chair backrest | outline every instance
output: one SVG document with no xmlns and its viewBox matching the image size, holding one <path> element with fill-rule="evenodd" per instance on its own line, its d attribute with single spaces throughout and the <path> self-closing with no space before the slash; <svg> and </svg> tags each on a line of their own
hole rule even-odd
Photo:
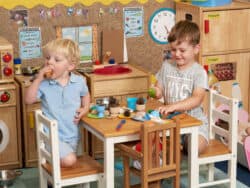
<svg viewBox="0 0 250 188">
<path fill-rule="evenodd" d="M 46 164 L 48 170 L 48 165 L 50 169 L 51 168 L 52 175 L 55 182 L 61 178 L 60 165 L 59 148 L 58 127 L 57 121 L 48 119 L 42 112 L 41 110 L 36 110 L 35 112 L 36 124 L 37 141 L 38 147 L 38 154 L 39 168 L 45 167 Z"/>
<path fill-rule="evenodd" d="M 230 150 L 230 151 L 235 152 L 232 150 L 236 150 L 237 142 L 238 119 L 238 100 L 236 99 L 227 97 L 219 94 L 215 91 L 210 89 L 209 98 L 209 135 L 210 139 L 214 139 L 216 134 L 228 140 L 228 146 Z M 223 111 L 219 110 L 219 109 L 221 105 L 223 105 L 228 109 Z M 220 126 L 219 121 L 225 123 L 223 124 L 227 124 L 227 128 Z"/>
<path fill-rule="evenodd" d="M 172 170 L 174 171 L 179 170 L 180 154 L 180 127 L 179 123 L 172 122 L 165 124 L 161 124 L 153 122 L 146 122 L 141 126 L 142 142 L 142 150 L 143 156 L 142 175 L 143 177 L 154 176 L 154 178 L 161 179 L 167 178 L 165 173 Z M 168 135 L 167 136 L 162 135 Z"/>
</svg>

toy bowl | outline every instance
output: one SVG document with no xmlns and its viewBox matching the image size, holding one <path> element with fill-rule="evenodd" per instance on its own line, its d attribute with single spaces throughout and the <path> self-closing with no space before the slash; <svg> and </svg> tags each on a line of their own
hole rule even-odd
<svg viewBox="0 0 250 188">
<path fill-rule="evenodd" d="M 6 187 L 12 185 L 16 177 L 22 175 L 22 171 L 16 170 L 17 171 L 13 170 L 0 170 L 0 187 Z"/>
</svg>

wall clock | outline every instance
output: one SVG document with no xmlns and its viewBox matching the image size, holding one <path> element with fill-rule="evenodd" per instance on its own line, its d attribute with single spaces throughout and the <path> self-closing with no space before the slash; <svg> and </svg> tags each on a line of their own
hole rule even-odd
<svg viewBox="0 0 250 188">
<path fill-rule="evenodd" d="M 174 10 L 170 8 L 161 8 L 156 11 L 153 14 L 150 18 L 150 20 L 148 26 L 148 30 L 151 37 L 154 41 L 160 44 L 166 44 L 168 43 L 167 38 L 170 31 L 173 26 L 174 26 L 175 22 L 175 10 Z"/>
</svg>

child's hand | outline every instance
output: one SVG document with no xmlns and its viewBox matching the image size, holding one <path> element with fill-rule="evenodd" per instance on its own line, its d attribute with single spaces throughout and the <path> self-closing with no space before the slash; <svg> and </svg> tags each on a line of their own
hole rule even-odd
<svg viewBox="0 0 250 188">
<path fill-rule="evenodd" d="M 74 119 L 74 121 L 73 119 L 74 124 L 78 125 L 81 118 L 81 117 L 85 115 L 85 113 L 84 108 L 80 108 L 78 109 L 77 110 L 75 114 Z"/>
<path fill-rule="evenodd" d="M 160 115 L 161 114 L 165 116 L 169 115 L 168 114 L 173 112 L 176 111 L 175 106 L 173 105 L 168 105 L 160 107 L 159 108 Z"/>
<path fill-rule="evenodd" d="M 48 72 L 50 72 L 52 70 L 51 67 L 45 65 L 41 70 L 40 68 L 38 75 L 37 73 L 36 78 L 41 80 L 45 79 L 44 75 Z"/>
</svg>

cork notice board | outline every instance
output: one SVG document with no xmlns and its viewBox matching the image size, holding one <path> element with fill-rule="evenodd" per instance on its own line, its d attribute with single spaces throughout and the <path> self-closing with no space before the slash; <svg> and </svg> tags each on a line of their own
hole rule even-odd
<svg viewBox="0 0 250 188">
<path fill-rule="evenodd" d="M 123 63 L 123 57 L 124 51 L 123 53 L 124 47 L 124 41 L 123 34 L 123 30 L 103 30 L 102 35 L 102 57 L 104 57 L 106 52 L 111 52 L 111 54 L 110 58 L 114 58 L 116 63 Z"/>
</svg>

